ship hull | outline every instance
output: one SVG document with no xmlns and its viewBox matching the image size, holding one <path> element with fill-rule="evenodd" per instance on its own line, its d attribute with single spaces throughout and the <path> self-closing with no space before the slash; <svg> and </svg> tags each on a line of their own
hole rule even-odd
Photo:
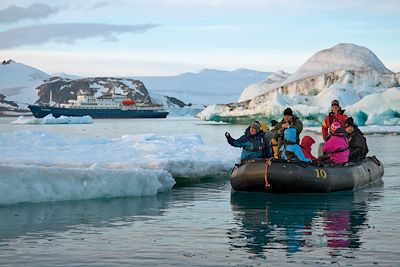
<svg viewBox="0 0 400 267">
<path fill-rule="evenodd" d="M 42 118 L 50 114 L 57 118 L 61 116 L 68 116 L 79 117 L 88 115 L 93 118 L 166 118 L 169 113 L 165 111 L 149 110 L 132 110 L 110 109 L 79 109 L 69 108 L 53 107 L 49 107 L 37 105 L 29 105 L 28 107 L 36 118 Z"/>
</svg>

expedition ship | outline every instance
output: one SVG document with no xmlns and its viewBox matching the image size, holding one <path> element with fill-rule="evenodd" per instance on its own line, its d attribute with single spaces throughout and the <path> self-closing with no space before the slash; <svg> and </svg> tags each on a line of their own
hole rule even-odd
<svg viewBox="0 0 400 267">
<path fill-rule="evenodd" d="M 97 98 L 85 92 L 79 92 L 76 100 L 70 100 L 65 104 L 60 104 L 57 106 L 52 105 L 51 95 L 50 98 L 50 103 L 43 105 L 29 105 L 28 107 L 36 118 L 42 118 L 51 113 L 55 118 L 62 116 L 84 116 L 88 115 L 94 118 L 166 118 L 168 112 L 164 109 L 162 105 L 157 104 L 139 103 L 122 95 L 106 94 Z"/>
</svg>

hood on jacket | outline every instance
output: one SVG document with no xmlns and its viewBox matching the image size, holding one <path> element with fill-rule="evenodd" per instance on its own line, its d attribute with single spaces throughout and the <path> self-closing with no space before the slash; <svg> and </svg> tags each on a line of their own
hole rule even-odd
<svg viewBox="0 0 400 267">
<path fill-rule="evenodd" d="M 248 126 L 245 131 L 244 134 L 245 136 L 249 137 L 253 136 L 250 134 L 250 126 Z M 264 131 L 261 130 L 257 132 L 254 136 L 263 135 L 264 135 Z"/>
<path fill-rule="evenodd" d="M 284 140 L 295 143 L 296 141 L 296 134 L 297 136 L 296 129 L 294 128 L 287 128 L 284 132 Z"/>
<path fill-rule="evenodd" d="M 305 135 L 307 136 L 304 136 L 301 142 L 301 147 L 306 148 L 311 148 L 311 147 L 315 142 L 315 141 L 311 136 Z"/>
<path fill-rule="evenodd" d="M 339 127 L 341 128 L 339 128 L 333 133 L 331 134 L 334 136 L 346 136 L 346 133 L 343 128 Z"/>
</svg>

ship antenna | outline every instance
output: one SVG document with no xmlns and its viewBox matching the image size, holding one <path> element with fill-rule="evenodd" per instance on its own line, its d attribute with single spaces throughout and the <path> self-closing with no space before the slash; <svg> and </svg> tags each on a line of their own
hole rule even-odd
<svg viewBox="0 0 400 267">
<path fill-rule="evenodd" d="M 149 92 L 143 101 L 143 103 L 146 103 L 146 99 L 147 100 L 149 96 Z"/>
</svg>

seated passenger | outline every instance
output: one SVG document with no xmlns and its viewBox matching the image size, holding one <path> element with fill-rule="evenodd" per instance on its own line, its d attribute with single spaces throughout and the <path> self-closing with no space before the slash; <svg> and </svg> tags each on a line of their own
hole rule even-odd
<svg viewBox="0 0 400 267">
<path fill-rule="evenodd" d="M 262 127 L 258 121 L 254 121 L 245 131 L 245 134 L 238 139 L 233 139 L 230 134 L 226 131 L 225 135 L 229 144 L 235 147 L 242 147 L 241 160 L 255 159 L 260 158 L 269 158 L 273 156 L 272 151 L 270 144 L 265 138 L 265 134 L 260 128 Z"/>
<path fill-rule="evenodd" d="M 337 164 L 342 164 L 348 162 L 350 152 L 348 148 L 349 144 L 347 137 L 344 131 L 339 122 L 333 122 L 330 128 L 331 132 L 331 137 L 327 140 L 322 149 L 325 154 L 330 161 Z"/>
<path fill-rule="evenodd" d="M 316 161 L 319 159 L 312 155 L 311 148 L 315 141 L 311 136 L 310 136 L 307 135 L 302 138 L 301 145 L 302 150 L 306 158 L 308 158 L 314 161 Z"/>
<path fill-rule="evenodd" d="M 349 141 L 349 151 L 350 149 L 349 161 L 354 162 L 359 162 L 363 160 L 366 156 L 369 150 L 366 141 L 366 139 L 363 134 L 355 123 L 352 117 L 349 117 L 346 121 L 345 128 L 346 126 L 345 130 L 348 135 Z"/>
<path fill-rule="evenodd" d="M 284 139 L 282 143 L 282 145 L 279 151 L 279 155 L 281 159 L 288 160 L 298 160 L 306 162 L 312 162 L 312 160 L 308 158 L 306 158 L 302 151 L 301 147 L 296 142 L 296 138 L 297 134 L 295 128 L 287 128 L 284 132 Z"/>
<path fill-rule="evenodd" d="M 276 124 L 272 130 L 273 133 L 274 131 L 274 138 L 277 140 L 278 144 L 278 149 L 280 149 L 283 141 L 284 139 L 284 133 L 285 129 L 291 128 L 295 128 L 297 133 L 296 140 L 295 140 L 298 145 L 300 142 L 299 136 L 303 129 L 303 125 L 300 119 L 294 115 L 292 109 L 287 107 L 284 111 L 284 115 L 282 120 Z"/>
</svg>

